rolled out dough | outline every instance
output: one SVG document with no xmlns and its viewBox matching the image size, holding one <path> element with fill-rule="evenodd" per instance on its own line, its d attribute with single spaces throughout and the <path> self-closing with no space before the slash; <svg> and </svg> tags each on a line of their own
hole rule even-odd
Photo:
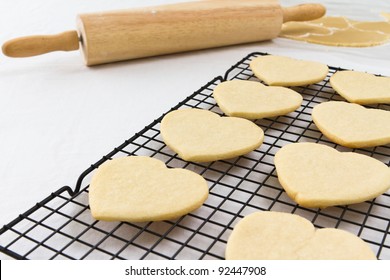
<svg viewBox="0 0 390 280">
<path fill-rule="evenodd" d="M 281 32 L 279 36 L 281 37 L 318 44 L 335 46 L 356 47 L 366 47 L 384 44 L 390 40 L 390 22 L 384 21 L 367 22 L 351 20 L 344 17 L 324 17 L 316 20 L 304 22 L 287 22 L 283 24 Z"/>
</svg>

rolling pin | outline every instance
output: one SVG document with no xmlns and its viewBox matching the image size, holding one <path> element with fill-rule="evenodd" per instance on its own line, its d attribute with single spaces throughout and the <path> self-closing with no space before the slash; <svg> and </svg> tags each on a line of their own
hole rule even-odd
<svg viewBox="0 0 390 280">
<path fill-rule="evenodd" d="M 78 31 L 74 30 L 54 35 L 42 35 L 30 36 L 13 39 L 5 43 L 2 48 L 4 54 L 11 57 L 26 57 L 38 55 L 54 51 L 72 51 L 81 48 L 84 55 L 85 63 L 89 66 L 125 60 L 224 46 L 268 40 L 277 37 L 284 22 L 310 20 L 322 17 L 325 13 L 325 8 L 319 4 L 305 4 L 282 9 L 277 0 L 203 0 L 205 1 L 187 2 L 151 7 L 96 13 L 82 14 L 77 17 Z"/>
</svg>

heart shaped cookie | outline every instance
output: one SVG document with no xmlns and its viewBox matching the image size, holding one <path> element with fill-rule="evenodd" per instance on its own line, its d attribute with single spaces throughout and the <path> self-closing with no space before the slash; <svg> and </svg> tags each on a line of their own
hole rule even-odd
<svg viewBox="0 0 390 280">
<path fill-rule="evenodd" d="M 354 148 L 367 147 L 371 147 L 390 143 L 390 111 L 388 111 L 377 109 L 367 109 L 362 106 L 345 102 L 329 101 L 331 102 L 325 102 L 315 106 L 312 112 L 312 119 L 321 132 L 332 141 L 343 146 Z"/>
<path fill-rule="evenodd" d="M 183 169 L 168 169 L 163 162 L 153 158 L 138 156 L 129 156 L 129 157 L 113 159 L 104 163 L 98 168 L 91 181 L 89 189 L 89 202 L 92 215 L 95 219 L 111 221 L 126 221 L 135 222 L 156 221 L 172 219 L 182 216 L 200 207 L 208 196 L 208 187 L 205 179 L 201 176 L 191 171 Z"/>
<path fill-rule="evenodd" d="M 330 79 L 330 83 L 334 90 L 348 101 L 353 103 L 364 104 L 390 103 L 390 77 L 378 77 L 374 75 L 366 73 L 354 71 L 339 71 L 332 75 Z"/>
<path fill-rule="evenodd" d="M 227 260 L 333 260 L 347 260 L 358 259 L 365 260 L 376 259 L 375 255 L 367 244 L 363 240 L 352 234 L 342 230 L 327 228 L 319 229 L 315 229 L 312 223 L 298 215 L 278 212 L 255 212 L 242 219 L 234 228 L 228 240 L 226 250 L 225 256 Z"/>
<path fill-rule="evenodd" d="M 387 191 L 390 187 L 390 168 L 383 163 L 371 157 L 356 153 L 350 152 L 340 152 L 335 149 L 324 145 L 312 143 L 293 143 L 282 147 L 276 154 L 274 160 L 279 181 L 287 193 L 289 197 L 302 206 L 307 207 L 318 207 L 323 208 L 335 205 L 343 205 L 357 203 L 372 199 Z"/>
<path fill-rule="evenodd" d="M 183 109 L 170 112 L 163 119 L 161 123 L 161 134 L 165 143 L 183 159 L 188 161 L 205 162 L 231 158 L 245 154 L 257 148 L 262 144 L 264 136 L 262 129 L 250 121 L 241 118 L 229 117 L 222 117 L 208 110 L 194 109 Z"/>
<path fill-rule="evenodd" d="M 311 84 L 322 81 L 327 75 L 329 70 L 327 65 L 321 63 L 294 59 L 288 57 L 267 55 L 258 57 L 251 61 L 250 67 L 256 77 L 262 80 L 267 84 L 273 86 L 299 86 Z"/>
<path fill-rule="evenodd" d="M 248 119 L 255 119 L 279 116 L 287 114 L 294 111 L 299 108 L 302 102 L 302 96 L 296 92 L 290 89 L 282 87 L 266 86 L 258 82 L 238 80 L 233 80 L 220 83 L 214 90 L 213 95 L 218 105 L 225 114 L 234 117 L 240 117 Z"/>
</svg>

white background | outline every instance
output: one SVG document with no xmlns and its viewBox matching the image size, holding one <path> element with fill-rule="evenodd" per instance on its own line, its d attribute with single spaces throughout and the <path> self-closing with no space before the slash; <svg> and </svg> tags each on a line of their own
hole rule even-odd
<svg viewBox="0 0 390 280">
<path fill-rule="evenodd" d="M 330 65 L 390 76 L 390 44 L 367 48 L 347 48 L 322 46 L 278 38 L 272 41 L 144 59 L 88 68 L 84 64 L 80 52 L 58 52 L 32 58 L 14 59 L 0 55 L 0 226 L 7 223 L 59 188 L 65 185 L 74 186 L 79 175 L 93 163 L 213 78 L 224 73 L 230 66 L 251 52 L 258 51 L 323 62 Z M 178 2 L 178 0 L 162 1 L 44 0 L 1 0 L 0 5 L 0 44 L 14 37 L 37 34 L 52 34 L 76 28 L 75 17 L 81 13 Z M 390 1 L 360 1 L 317 0 L 327 7 L 329 16 L 346 16 L 359 20 L 382 20 L 379 12 L 390 12 Z M 290 1 L 284 0 L 280 3 L 285 6 L 307 2 L 302 0 Z"/>
</svg>

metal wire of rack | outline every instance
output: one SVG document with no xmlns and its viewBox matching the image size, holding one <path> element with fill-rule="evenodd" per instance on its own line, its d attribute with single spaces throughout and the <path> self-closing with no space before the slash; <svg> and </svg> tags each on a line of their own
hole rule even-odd
<svg viewBox="0 0 390 280">
<path fill-rule="evenodd" d="M 390 165 L 390 145 L 366 149 L 349 149 L 336 145 L 320 133 L 311 120 L 311 111 L 315 105 L 328 100 L 344 100 L 329 86 L 329 77 L 336 72 L 343 69 L 330 67 L 330 72 L 323 82 L 304 87 L 291 87 L 303 96 L 303 104 L 298 110 L 285 116 L 254 121 L 265 131 L 265 139 L 261 147 L 251 153 L 236 158 L 207 163 L 193 163 L 182 160 L 163 143 L 159 129 L 162 116 L 157 119 L 94 164 L 81 174 L 74 190 L 69 187 L 63 187 L 0 229 L 0 251 L 16 259 L 223 259 L 227 239 L 236 223 L 243 217 L 255 211 L 279 211 L 297 214 L 310 220 L 317 228 L 328 227 L 343 229 L 359 236 L 369 244 L 379 259 L 390 259 L 390 196 L 388 192 L 371 201 L 347 206 L 330 207 L 325 209 L 302 208 L 288 197 L 278 182 L 273 161 L 274 154 L 284 145 L 295 142 L 313 142 L 325 144 L 342 151 L 353 151 L 368 155 Z M 210 190 L 210 196 L 201 208 L 176 220 L 157 222 L 140 223 L 95 221 L 91 216 L 88 204 L 88 184 L 91 174 L 101 164 L 107 160 L 128 155 L 143 155 L 158 158 L 166 163 L 168 167 L 179 167 L 195 171 L 207 180 Z M 209 110 L 223 115 L 212 96 L 213 88 L 221 82 L 234 79 L 257 80 L 249 68 L 249 61 L 266 53 L 252 53 L 234 65 L 222 76 L 218 76 L 171 109 L 200 108 Z M 379 109 L 390 110 L 390 105 L 377 105 Z"/>
</svg>

